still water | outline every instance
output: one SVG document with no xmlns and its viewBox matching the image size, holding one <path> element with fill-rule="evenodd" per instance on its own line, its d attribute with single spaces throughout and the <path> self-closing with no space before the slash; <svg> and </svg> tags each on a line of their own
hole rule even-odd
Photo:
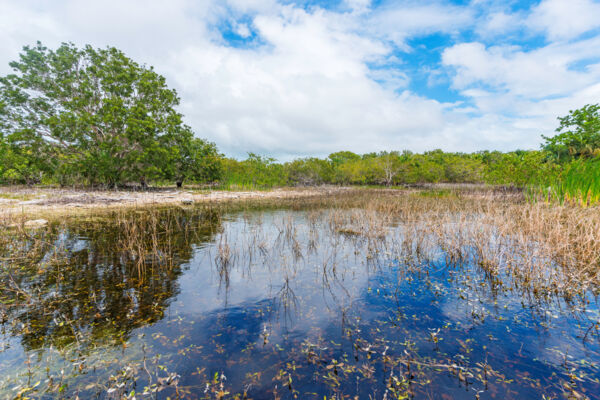
<svg viewBox="0 0 600 400">
<path fill-rule="evenodd" d="M 382 237 L 332 228 L 330 210 L 297 211 L 275 209 L 223 213 L 170 211 L 154 215 L 142 225 L 108 219 L 67 222 L 4 246 L 0 290 L 0 398 L 108 398 L 389 399 L 600 398 L 600 343 L 596 324 L 599 320 L 597 299 L 589 293 L 570 299 L 537 296 L 526 288 L 519 288 L 510 276 L 491 275 L 472 263 L 450 264 L 441 249 L 429 249 L 426 254 L 401 250 L 402 224 L 390 224 Z"/>
</svg>

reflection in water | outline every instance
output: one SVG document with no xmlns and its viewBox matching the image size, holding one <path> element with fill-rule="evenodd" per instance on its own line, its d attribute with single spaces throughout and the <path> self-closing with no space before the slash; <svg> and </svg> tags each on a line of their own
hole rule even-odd
<svg viewBox="0 0 600 400">
<path fill-rule="evenodd" d="M 599 336 L 593 325 L 598 319 L 598 305 L 590 294 L 574 302 L 533 296 L 512 277 L 493 275 L 475 263 L 451 263 L 434 243 L 426 247 L 427 237 L 408 234 L 405 226 L 391 222 L 340 227 L 338 210 L 235 212 L 224 216 L 209 210 L 183 211 L 170 209 L 53 226 L 28 238 L 4 242 L 0 295 L 2 306 L 2 345 L 0 355 L 0 396 L 66 397 L 245 398 L 441 398 L 510 398 L 578 396 L 599 399 Z"/>
<path fill-rule="evenodd" d="M 24 350 L 29 351 L 51 346 L 61 348 L 84 339 L 96 345 L 99 341 L 126 341 L 134 329 L 159 321 L 173 296 L 178 292 L 178 279 L 182 272 L 181 264 L 192 257 L 193 245 L 210 240 L 219 227 L 219 218 L 213 213 L 204 213 L 191 217 L 185 214 L 177 215 L 171 210 L 150 217 L 120 216 L 121 221 L 103 220 L 69 226 L 55 225 L 46 231 L 34 233 L 16 249 L 10 248 L 18 267 L 2 269 L 2 281 L 8 283 L 0 289 L 2 298 L 16 300 L 5 302 L 4 319 L 11 322 L 5 325 L 13 336 L 19 336 Z M 132 248 L 128 235 L 144 240 Z M 126 228 L 141 230 L 147 234 L 137 235 Z M 153 236 L 152 229 L 167 235 L 160 237 Z M 162 224 L 151 226 L 154 218 L 162 220 Z M 169 225 L 175 225 L 178 229 L 172 229 Z M 140 264 L 144 271 L 140 274 Z"/>
</svg>

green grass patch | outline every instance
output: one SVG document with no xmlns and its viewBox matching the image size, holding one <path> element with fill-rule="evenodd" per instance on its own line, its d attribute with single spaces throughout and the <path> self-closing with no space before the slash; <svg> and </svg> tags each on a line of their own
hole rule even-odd
<svg viewBox="0 0 600 400">
<path fill-rule="evenodd" d="M 32 194 L 24 194 L 8 193 L 4 193 L 0 192 L 0 199 L 12 200 L 25 201 L 31 200 L 36 198 L 36 196 Z"/>
<path fill-rule="evenodd" d="M 590 206 L 600 204 L 600 159 L 579 159 L 569 163 L 558 176 L 551 178 L 542 186 L 533 187 L 529 189 L 529 196 L 536 199 L 543 198 L 549 202 L 558 202 L 561 204 L 574 204 L 582 206 Z"/>
</svg>

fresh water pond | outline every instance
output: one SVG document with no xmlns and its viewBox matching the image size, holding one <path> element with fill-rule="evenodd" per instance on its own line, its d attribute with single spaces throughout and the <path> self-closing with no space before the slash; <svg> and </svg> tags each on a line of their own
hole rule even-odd
<svg viewBox="0 0 600 400">
<path fill-rule="evenodd" d="M 574 296 L 542 295 L 518 281 L 512 273 L 490 273 L 473 257 L 465 256 L 458 263 L 426 235 L 414 240 L 416 233 L 395 219 L 379 219 L 360 210 L 321 210 L 262 209 L 237 211 L 167 210 L 151 213 L 140 211 L 126 217 L 93 219 L 57 224 L 4 245 L 1 277 L 0 390 L 1 398 L 96 398 L 401 399 L 466 399 L 583 398 L 600 399 L 600 345 L 597 328 L 599 313 L 597 298 L 585 291 Z"/>
</svg>

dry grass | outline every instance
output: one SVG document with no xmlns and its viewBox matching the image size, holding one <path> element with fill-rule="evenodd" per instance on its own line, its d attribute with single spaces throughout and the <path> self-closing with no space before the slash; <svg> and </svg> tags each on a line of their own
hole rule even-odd
<svg viewBox="0 0 600 400">
<path fill-rule="evenodd" d="M 560 293 L 572 297 L 591 287 L 596 288 L 600 282 L 600 209 L 596 207 L 585 208 L 526 202 L 520 194 L 480 188 L 476 190 L 463 190 L 435 192 L 384 190 L 350 190 L 303 197 L 250 199 L 208 204 L 186 208 L 188 214 L 202 213 L 209 208 L 216 216 L 228 210 L 271 208 L 309 209 L 310 241 L 313 246 L 321 239 L 316 224 L 326 217 L 330 235 L 341 234 L 365 238 L 372 252 L 394 249 L 394 255 L 401 259 L 432 259 L 442 254 L 452 263 L 476 262 L 493 276 L 507 271 L 523 286 L 547 295 Z M 172 232 L 194 233 L 194 224 L 177 217 L 182 209 L 174 208 L 168 209 L 155 207 L 111 210 L 107 213 L 88 212 L 87 220 L 111 218 L 116 222 L 118 235 L 117 246 L 142 274 L 147 265 L 172 265 L 173 259 Z M 23 238 L 34 237 L 24 224 L 28 217 L 21 214 L 6 214 L 0 217 L 0 226 L 14 226 L 0 236 L 0 245 L 6 258 L 10 258 L 10 243 Z M 304 251 L 296 236 L 295 222 L 290 217 L 277 227 L 297 258 L 302 257 Z M 224 274 L 235 260 L 226 237 L 221 239 L 216 262 Z M 252 251 L 265 251 L 264 239 L 256 238 Z M 51 224 L 61 223 L 58 217 Z M 318 210 L 328 209 L 327 215 Z M 305 250 L 310 251 L 310 242 Z"/>
<path fill-rule="evenodd" d="M 494 275 L 507 270 L 522 284 L 547 293 L 577 294 L 590 287 L 596 287 L 600 282 L 600 211 L 598 207 L 586 208 L 526 202 L 517 196 L 494 193 L 455 193 L 451 195 L 432 197 L 412 194 L 396 195 L 382 191 L 376 195 L 372 193 L 360 195 L 337 203 L 338 211 L 332 214 L 331 222 L 337 232 L 361 235 L 370 239 L 384 238 L 390 226 L 401 225 L 403 235 L 388 239 L 395 248 L 402 248 L 405 258 L 426 254 L 433 258 L 441 250 L 451 263 L 475 262 Z M 350 212 L 341 212 L 350 207 Z"/>
</svg>

